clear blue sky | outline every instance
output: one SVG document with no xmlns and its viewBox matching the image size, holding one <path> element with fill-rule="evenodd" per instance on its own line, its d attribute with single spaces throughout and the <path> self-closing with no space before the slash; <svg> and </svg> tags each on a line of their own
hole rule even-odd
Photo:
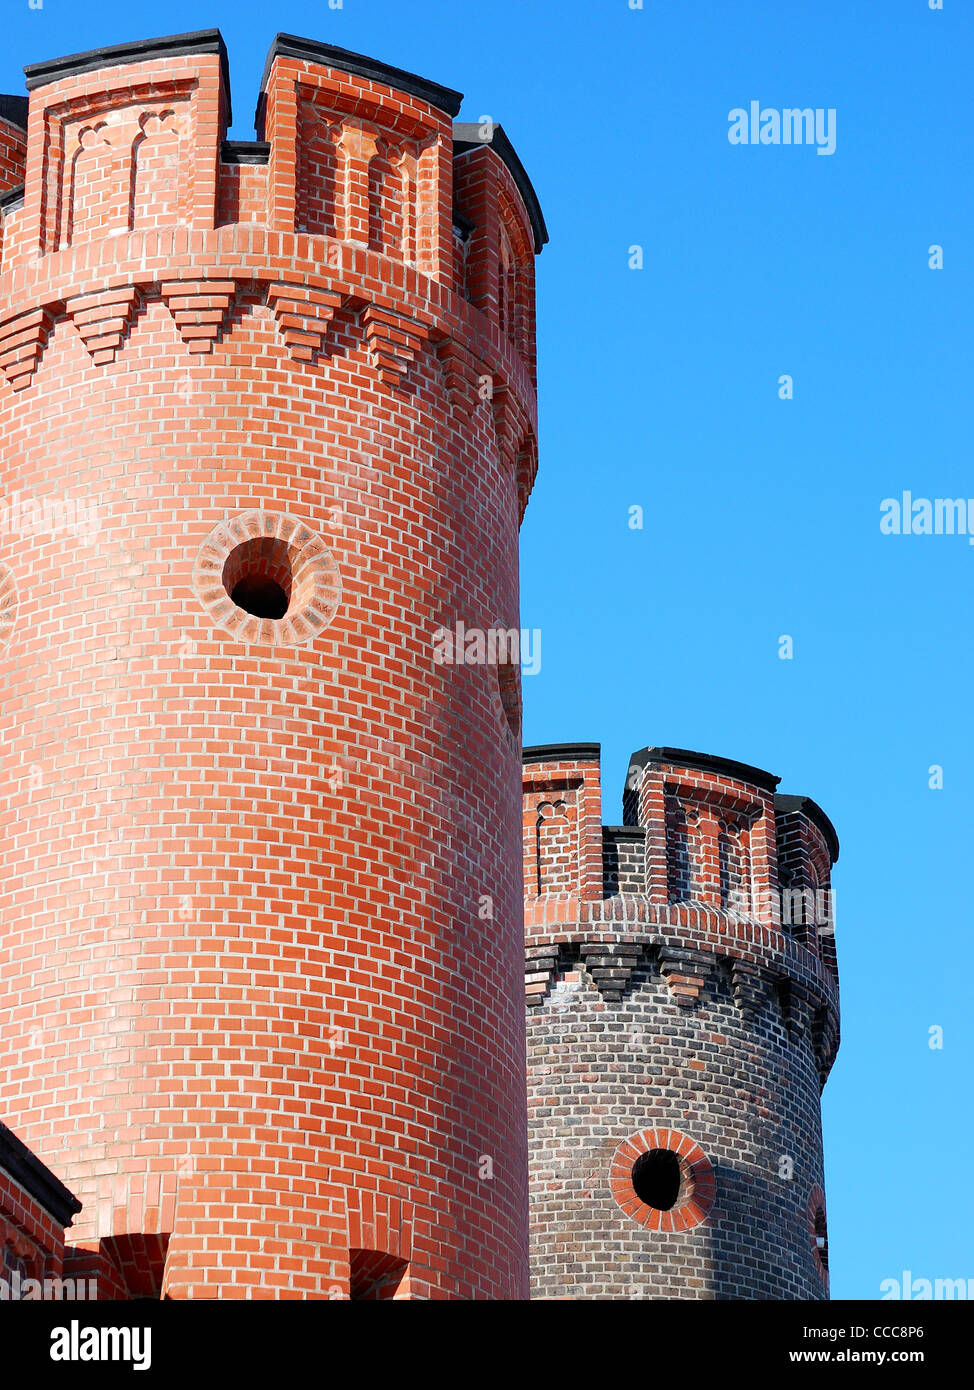
<svg viewBox="0 0 974 1390">
<path fill-rule="evenodd" d="M 812 795 L 834 819 L 843 847 L 836 875 L 844 1042 L 824 1099 L 833 1296 L 875 1298 L 885 1277 L 973 1277 L 971 1068 L 972 915 L 964 875 L 971 858 L 971 546 L 959 536 L 880 536 L 879 502 L 908 488 L 917 498 L 972 496 L 973 56 L 971 5 L 953 0 L 931 13 L 926 0 L 655 0 L 632 12 L 626 0 L 346 1 L 340 11 L 304 0 L 123 3 L 7 0 L 0 90 L 22 91 L 20 64 L 121 41 L 219 25 L 230 48 L 237 138 L 252 138 L 251 113 L 267 46 L 279 28 L 359 50 L 466 92 L 462 118 L 502 120 L 535 183 L 552 235 L 539 263 L 541 471 L 523 532 L 523 623 L 543 630 L 543 670 L 525 681 L 525 741 L 601 740 L 607 822 L 618 822 L 628 753 L 650 742 L 690 747 L 755 763 L 782 775 L 782 791 Z M 728 111 L 757 99 L 765 107 L 835 107 L 838 149 L 828 158 L 807 147 L 734 147 L 727 142 Z M 928 269 L 927 246 L 944 245 L 944 270 Z M 778 376 L 794 376 L 794 400 L 778 400 Z M 627 268 L 630 245 L 643 246 L 644 270 Z M 645 508 L 644 530 L 628 529 L 629 507 Z M 777 658 L 781 634 L 794 638 L 794 660 Z M 944 789 L 928 789 L 930 765 L 943 765 Z M 928 1048 L 930 1026 L 944 1028 L 943 1050 Z"/>
</svg>

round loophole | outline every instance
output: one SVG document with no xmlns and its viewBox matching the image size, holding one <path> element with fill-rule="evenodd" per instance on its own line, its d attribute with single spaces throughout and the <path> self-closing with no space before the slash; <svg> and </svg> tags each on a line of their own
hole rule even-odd
<svg viewBox="0 0 974 1390">
<path fill-rule="evenodd" d="M 249 614 L 262 619 L 281 619 L 286 615 L 291 603 L 294 580 L 292 548 L 279 539 L 261 537 L 239 544 L 228 556 L 223 568 L 222 581 L 224 589 L 232 602 Z"/>
<path fill-rule="evenodd" d="M 671 1210 L 676 1204 L 680 1195 L 683 1177 L 678 1155 L 673 1151 L 665 1149 L 654 1149 L 640 1155 L 632 1167 L 632 1185 L 637 1195 L 646 1206 L 662 1211 Z"/>
<path fill-rule="evenodd" d="M 609 1176 L 613 1197 L 625 1213 L 646 1229 L 666 1234 L 687 1231 L 707 1220 L 716 1196 L 716 1179 L 713 1166 L 698 1143 L 678 1131 L 666 1129 L 647 1129 L 631 1135 L 620 1143 L 614 1154 Z"/>
<path fill-rule="evenodd" d="M 197 598 L 216 626 L 238 641 L 284 647 L 310 643 L 330 625 L 339 609 L 342 590 L 341 574 L 327 545 L 309 524 L 290 516 L 252 509 L 216 525 L 199 547 L 193 569 L 193 584 Z"/>
</svg>

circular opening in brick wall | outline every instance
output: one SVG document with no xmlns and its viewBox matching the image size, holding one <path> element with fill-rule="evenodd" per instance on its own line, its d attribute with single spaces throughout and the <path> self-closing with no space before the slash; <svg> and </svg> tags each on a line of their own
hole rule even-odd
<svg viewBox="0 0 974 1390">
<path fill-rule="evenodd" d="M 289 609 L 294 581 L 291 548 L 281 541 L 268 538 L 260 538 L 242 544 L 233 550 L 225 562 L 222 578 L 223 588 L 234 604 L 252 615 L 260 618 L 279 619 L 284 617 Z"/>
<path fill-rule="evenodd" d="M 610 1187 L 614 1198 L 623 1211 L 640 1225 L 659 1232 L 672 1233 L 691 1229 L 706 1219 L 715 1200 L 716 1186 L 714 1170 L 702 1148 L 688 1136 L 673 1130 L 643 1130 L 623 1141 L 614 1154 L 610 1170 Z"/>
<path fill-rule="evenodd" d="M 281 618 L 286 614 L 289 603 L 289 595 L 282 585 L 275 580 L 262 576 L 249 576 L 237 581 L 230 592 L 230 597 L 235 604 L 254 616 L 273 619 Z"/>
<path fill-rule="evenodd" d="M 341 602 L 341 580 L 338 568 L 323 540 L 311 528 L 290 516 L 253 510 L 217 526 L 205 540 L 197 556 L 193 578 L 196 595 L 214 623 L 240 641 L 299 646 L 310 641 L 331 624 Z"/>
<path fill-rule="evenodd" d="M 12 636 L 16 620 L 18 604 L 16 585 L 13 574 L 6 565 L 0 564 L 0 651 L 6 645 Z"/>
<path fill-rule="evenodd" d="M 671 1150 L 655 1149 L 641 1154 L 632 1167 L 631 1178 L 634 1190 L 643 1203 L 658 1210 L 667 1211 L 676 1205 L 682 1185 L 683 1176 L 678 1155 Z"/>
</svg>

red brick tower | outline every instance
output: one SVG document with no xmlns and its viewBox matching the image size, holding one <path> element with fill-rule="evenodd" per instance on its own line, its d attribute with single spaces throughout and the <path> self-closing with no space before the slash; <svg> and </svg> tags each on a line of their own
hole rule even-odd
<svg viewBox="0 0 974 1390">
<path fill-rule="evenodd" d="M 501 128 L 451 127 L 459 94 L 353 53 L 281 35 L 267 57 L 255 142 L 225 142 L 230 102 L 225 46 L 215 30 L 82 54 L 28 68 L 29 117 L 16 97 L 0 104 L 0 322 L 2 790 L 6 837 L 0 893 L 0 1117 L 84 1204 L 68 1236 L 113 1292 L 181 1297 L 520 1298 L 528 1285 L 519 807 L 519 685 L 510 667 L 438 665 L 432 654 L 439 627 L 518 627 L 517 533 L 536 467 L 533 258 L 547 237 L 532 187 Z"/>
<path fill-rule="evenodd" d="M 835 832 L 822 810 L 808 798 L 774 795 L 778 777 L 741 763 L 673 748 L 646 748 L 632 757 L 624 797 L 624 826 L 602 826 L 598 744 L 524 749 L 524 828 L 533 1292 L 546 1297 L 820 1299 L 829 1296 L 820 1094 L 838 1047 L 838 992 L 830 877 L 839 850 Z"/>
</svg>

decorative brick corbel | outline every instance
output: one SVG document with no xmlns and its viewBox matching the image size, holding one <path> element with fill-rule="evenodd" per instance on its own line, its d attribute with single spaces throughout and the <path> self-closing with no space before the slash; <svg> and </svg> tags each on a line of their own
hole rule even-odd
<svg viewBox="0 0 974 1390">
<path fill-rule="evenodd" d="M 538 469 L 538 455 L 537 442 L 533 433 L 529 432 L 518 451 L 516 479 L 518 492 L 520 521 L 523 521 L 529 498 L 533 488 Z"/>
<path fill-rule="evenodd" d="M 674 1001 L 683 1009 L 695 1008 L 699 1001 L 708 977 L 715 965 L 715 955 L 708 953 L 687 949 L 664 946 L 660 950 L 658 959 L 660 974 L 666 981 Z"/>
<path fill-rule="evenodd" d="M 788 1025 L 791 1036 L 796 1040 L 801 1040 L 810 1034 L 812 1025 L 813 1011 L 813 1005 L 801 987 L 793 983 L 791 988 Z"/>
<path fill-rule="evenodd" d="M 812 1009 L 811 1028 L 812 1043 L 821 1085 L 824 1088 L 838 1049 L 839 1039 L 839 1031 L 834 1015 L 825 1005 Z"/>
<path fill-rule="evenodd" d="M 435 346 L 443 369 L 447 393 L 456 412 L 468 417 L 472 414 L 479 401 L 478 390 L 479 382 L 478 365 L 472 353 L 461 343 L 454 338 L 445 338 Z"/>
<path fill-rule="evenodd" d="M 42 355 L 53 327 L 55 315 L 60 307 L 54 305 L 25 311 L 0 324 L 0 365 L 9 384 L 16 390 L 22 390 L 28 386 Z"/>
<path fill-rule="evenodd" d="M 731 979 L 734 1001 L 738 1008 L 747 1019 L 753 1019 L 763 1006 L 768 996 L 767 984 L 759 967 L 736 959 L 731 961 Z"/>
<path fill-rule="evenodd" d="M 581 957 L 602 997 L 608 1002 L 621 1002 L 625 992 L 629 985 L 634 971 L 639 962 L 640 948 L 636 943 L 618 942 L 608 943 L 593 942 L 582 944 Z"/>
<path fill-rule="evenodd" d="M 555 943 L 543 946 L 527 947 L 525 951 L 525 1002 L 527 1007 L 534 1008 L 541 1006 L 550 987 L 554 973 L 558 963 L 559 949 Z"/>
<path fill-rule="evenodd" d="M 113 362 L 130 329 L 140 298 L 138 287 L 133 285 L 75 297 L 67 301 L 65 308 L 95 364 L 101 365 Z"/>
<path fill-rule="evenodd" d="M 370 355 L 380 380 L 387 386 L 400 387 L 410 365 L 416 358 L 429 334 L 427 327 L 393 312 L 368 304 L 361 314 Z"/>
<path fill-rule="evenodd" d="M 300 284 L 279 283 L 270 285 L 267 292 L 267 303 L 274 313 L 278 328 L 293 357 L 300 361 L 311 362 L 323 349 L 334 313 L 341 306 L 342 296 Z"/>
<path fill-rule="evenodd" d="M 180 335 L 192 353 L 209 353 L 221 333 L 236 292 L 236 283 L 231 280 L 169 281 L 161 285 L 161 294 L 172 316 Z"/>
<path fill-rule="evenodd" d="M 491 400 L 495 429 L 499 450 L 504 463 L 513 473 L 516 468 L 519 450 L 527 432 L 529 423 L 517 396 L 506 384 L 494 384 Z"/>
</svg>

